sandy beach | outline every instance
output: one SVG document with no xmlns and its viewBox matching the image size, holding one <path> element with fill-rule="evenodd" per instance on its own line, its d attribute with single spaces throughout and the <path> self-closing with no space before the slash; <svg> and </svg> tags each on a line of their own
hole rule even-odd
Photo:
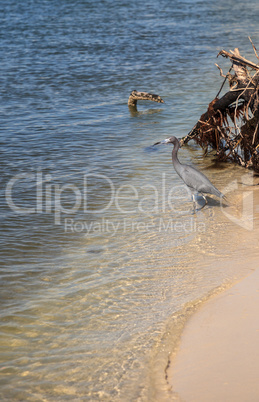
<svg viewBox="0 0 259 402">
<path fill-rule="evenodd" d="M 258 312 L 259 300 L 259 263 L 255 258 L 254 263 L 255 271 L 240 282 L 224 292 L 215 296 L 206 303 L 189 319 L 183 332 L 178 352 L 168 372 L 168 378 L 173 390 L 178 396 L 180 401 L 193 402 L 232 401 L 239 402 L 250 401 L 259 401 L 259 384 L 258 380 L 259 366 L 259 316 Z"/>
</svg>

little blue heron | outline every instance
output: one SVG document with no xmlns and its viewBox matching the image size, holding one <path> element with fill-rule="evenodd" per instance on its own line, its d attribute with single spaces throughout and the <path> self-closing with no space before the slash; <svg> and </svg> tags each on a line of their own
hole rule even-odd
<svg viewBox="0 0 259 402">
<path fill-rule="evenodd" d="M 173 136 L 160 142 L 155 143 L 154 145 L 165 144 L 173 144 L 174 146 L 172 153 L 172 159 L 173 165 L 177 173 L 187 186 L 192 195 L 193 200 L 195 205 L 195 200 L 194 193 L 199 192 L 205 200 L 204 206 L 207 202 L 206 198 L 203 194 L 211 194 L 216 196 L 220 198 L 225 198 L 224 194 L 221 193 L 210 181 L 205 175 L 195 168 L 189 165 L 185 164 L 181 164 L 178 158 L 177 154 L 180 147 L 179 139 Z"/>
</svg>

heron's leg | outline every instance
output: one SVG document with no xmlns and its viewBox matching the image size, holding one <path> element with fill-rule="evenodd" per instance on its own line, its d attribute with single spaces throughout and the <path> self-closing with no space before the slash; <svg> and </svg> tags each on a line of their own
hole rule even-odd
<svg viewBox="0 0 259 402">
<path fill-rule="evenodd" d="M 205 196 L 201 193 L 200 193 L 202 197 L 205 201 L 204 205 L 203 205 L 199 208 L 196 209 L 199 210 L 200 210 L 204 208 L 207 203 L 207 200 Z"/>
<path fill-rule="evenodd" d="M 205 202 L 204 206 L 207 205 L 207 199 L 204 195 L 203 193 L 202 196 L 204 198 Z"/>
<path fill-rule="evenodd" d="M 195 192 L 188 186 L 186 186 L 186 188 L 190 196 L 193 203 L 193 213 L 195 213 L 197 208 L 197 206 L 195 196 Z"/>
<path fill-rule="evenodd" d="M 198 209 L 198 204 L 196 200 L 195 193 L 193 192 L 191 192 L 191 194 L 193 205 L 193 214 L 196 214 L 196 210 L 197 212 L 199 208 Z"/>
<path fill-rule="evenodd" d="M 197 205 L 195 197 L 195 194 L 193 193 L 191 193 L 193 204 L 194 212 L 194 214 L 197 208 Z"/>
</svg>

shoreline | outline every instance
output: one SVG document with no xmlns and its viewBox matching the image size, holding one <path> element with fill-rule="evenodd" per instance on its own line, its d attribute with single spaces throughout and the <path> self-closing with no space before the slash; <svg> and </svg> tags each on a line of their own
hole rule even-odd
<svg viewBox="0 0 259 402">
<path fill-rule="evenodd" d="M 190 317 L 185 326 L 181 337 L 179 347 L 172 364 L 168 369 L 168 381 L 175 397 L 186 402 L 208 402 L 234 400 L 238 402 L 258 400 L 259 394 L 258 374 L 259 370 L 259 317 L 258 313 L 259 297 L 259 265 L 258 258 L 254 258 L 254 271 L 240 281 L 221 293 L 214 296 L 205 303 Z"/>
<path fill-rule="evenodd" d="M 241 192 L 238 188 L 230 194 L 230 205 L 223 210 L 216 209 L 209 223 L 205 238 L 201 235 L 193 246 L 199 251 L 199 258 L 192 263 L 201 264 L 202 270 L 202 278 L 208 276 L 213 279 L 217 278 L 219 282 L 199 296 L 186 304 L 178 313 L 171 316 L 165 327 L 164 333 L 157 347 L 151 360 L 151 400 L 191 402 L 213 402 L 234 400 L 239 402 L 258 400 L 259 396 L 259 389 L 256 399 L 234 399 L 232 390 L 235 386 L 229 385 L 230 393 L 230 399 L 216 393 L 218 388 L 222 388 L 222 385 L 214 382 L 214 377 L 218 375 L 216 367 L 216 361 L 219 354 L 217 347 L 221 354 L 222 363 L 223 383 L 227 382 L 226 362 L 235 361 L 228 354 L 229 350 L 228 344 L 233 344 L 232 340 L 244 339 L 234 354 L 238 361 L 245 359 L 240 353 L 246 349 L 246 356 L 254 355 L 254 351 L 259 347 L 251 346 L 251 351 L 242 347 L 249 340 L 252 324 L 244 322 L 240 314 L 243 307 L 249 310 L 251 323 L 258 314 L 256 307 L 258 303 L 257 296 L 257 291 L 253 291 L 255 298 L 254 302 L 244 299 L 251 296 L 253 285 L 258 285 L 259 296 L 259 272 L 257 278 L 252 277 L 251 287 L 246 281 L 259 270 L 259 189 L 257 185 L 251 186 L 244 185 Z M 196 319 L 204 311 L 208 311 L 206 323 L 196 323 Z M 218 323 L 215 328 L 208 325 L 208 320 L 213 315 L 217 315 Z M 229 297 L 240 286 L 244 286 L 244 295 Z M 240 336 L 239 322 L 248 330 L 245 339 Z M 227 346 L 224 345 L 225 335 L 229 329 Z M 194 276 L 193 281 L 194 286 L 199 287 L 199 283 Z M 230 321 L 233 315 L 237 316 L 235 325 Z M 201 353 L 206 347 L 206 351 L 203 362 Z M 213 342 L 211 334 L 205 334 L 210 330 L 214 337 Z M 216 304 L 222 299 L 223 306 Z M 238 364 L 229 365 L 230 370 Z M 198 396 L 194 393 L 200 387 Z M 207 362 L 212 363 L 210 367 L 206 366 Z M 228 307 L 228 298 L 232 301 Z M 257 335 L 259 339 L 259 322 Z M 218 331 L 221 327 L 223 335 Z M 210 309 L 215 304 L 214 311 Z M 185 344 L 186 337 L 189 343 Z M 242 176 L 242 182 L 246 182 Z"/>
</svg>

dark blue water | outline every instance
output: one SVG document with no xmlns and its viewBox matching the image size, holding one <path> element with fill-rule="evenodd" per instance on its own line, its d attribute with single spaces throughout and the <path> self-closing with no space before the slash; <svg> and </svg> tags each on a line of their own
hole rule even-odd
<svg viewBox="0 0 259 402">
<path fill-rule="evenodd" d="M 0 329 L 1 361 L 1 399 L 6 400 L 124 400 L 147 399 L 150 394 L 150 358 L 163 335 L 166 322 L 188 302 L 203 296 L 232 275 L 228 272 L 206 271 L 206 264 L 200 262 L 201 245 L 205 256 L 215 258 L 218 246 L 213 245 L 219 227 L 226 230 L 231 223 L 219 221 L 214 214 L 220 210 L 218 203 L 214 202 L 198 216 L 193 217 L 185 191 L 171 166 L 169 149 L 152 150 L 151 144 L 172 135 L 185 136 L 217 93 L 222 81 L 214 64 L 218 61 L 226 72 L 229 67 L 228 61 L 215 59 L 219 50 L 239 47 L 242 55 L 256 61 L 247 35 L 259 46 L 258 3 L 191 1 L 73 1 L 0 1 L 0 28 L 1 38 L 0 61 L 1 111 L 0 139 L 1 199 L 1 325 Z M 194 161 L 221 190 L 238 171 L 228 166 L 221 166 L 224 178 L 209 158 L 205 160 L 197 146 L 181 150 L 181 160 Z M 138 112 L 133 113 L 127 106 L 128 95 L 134 89 L 158 93 L 166 104 L 138 103 Z"/>
</svg>

